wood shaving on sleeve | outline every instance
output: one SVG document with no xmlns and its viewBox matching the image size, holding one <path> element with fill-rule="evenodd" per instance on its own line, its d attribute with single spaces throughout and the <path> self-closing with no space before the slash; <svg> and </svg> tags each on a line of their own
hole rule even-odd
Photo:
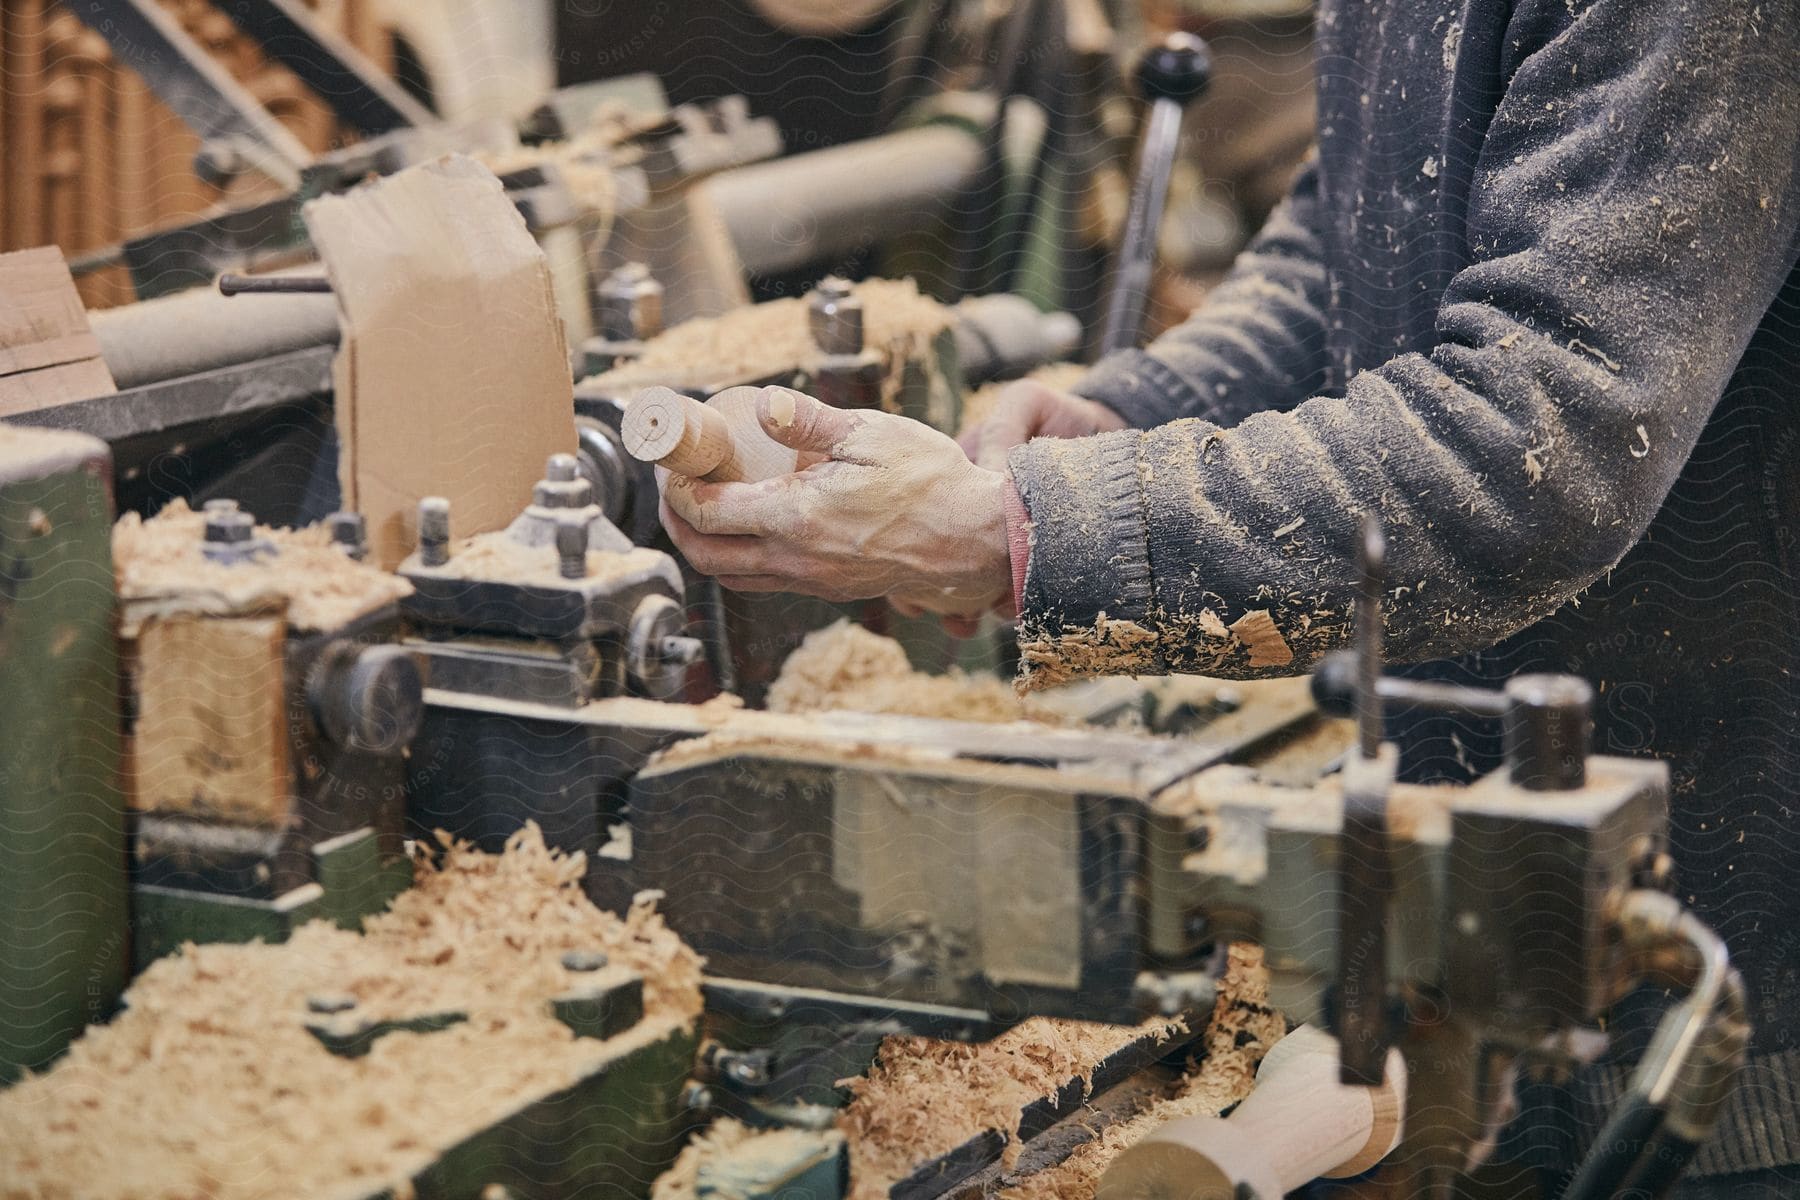
<svg viewBox="0 0 1800 1200">
<path fill-rule="evenodd" d="M 1020 627 L 1020 673 L 1016 685 L 1022 693 L 1059 685 L 1074 679 L 1106 674 L 1145 675 L 1170 671 L 1234 679 L 1291 665 L 1302 647 L 1315 658 L 1317 646 L 1328 643 L 1343 632 L 1338 614 L 1323 612 L 1299 620 L 1284 633 L 1267 609 L 1250 610 L 1228 625 L 1218 613 L 1206 608 L 1194 614 L 1153 613 L 1153 627 L 1100 613 L 1092 625 L 1025 622 Z"/>
<path fill-rule="evenodd" d="M 174 614 L 244 615 L 285 610 L 289 627 L 305 632 L 335 629 L 412 593 L 412 585 L 398 576 L 353 560 L 331 542 L 329 531 L 321 524 L 292 530 L 258 525 L 255 534 L 272 542 L 278 553 L 231 566 L 210 561 L 202 552 L 205 516 L 177 498 L 149 520 L 128 512 L 114 526 L 112 545 L 125 636 L 133 636 L 150 617 Z"/>
<path fill-rule="evenodd" d="M 1016 686 L 1021 693 L 1057 685 L 1072 679 L 1101 674 L 1153 674 L 1160 668 L 1157 656 L 1158 634 L 1134 621 L 1111 619 L 1101 612 L 1092 627 L 1066 625 L 1057 636 L 1040 629 L 1029 637 L 1022 626 L 1020 644 L 1020 674 Z"/>
<path fill-rule="evenodd" d="M 127 1007 L 111 1023 L 90 1029 L 55 1066 L 0 1093 L 0 1196 L 8 1200 L 299 1200 L 351 1200 L 390 1189 L 410 1195 L 408 1180 L 445 1151 L 529 1102 L 571 1085 L 616 1058 L 693 1025 L 700 1011 L 700 961 L 662 922 L 647 895 L 623 919 L 598 909 L 582 893 L 583 856 L 550 850 L 533 824 L 512 836 L 503 855 L 487 855 L 443 836 L 437 862 L 421 855 L 415 886 L 357 934 L 320 922 L 308 923 L 283 945 L 193 945 L 148 967 L 126 994 Z M 549 1001 L 571 986 L 560 956 L 568 950 L 599 950 L 645 977 L 645 1020 L 611 1040 L 578 1038 L 550 1013 Z M 361 1058 L 335 1057 L 306 1030 L 308 995 L 352 995 L 361 1014 L 377 1019 L 462 1011 L 469 1019 L 435 1033 L 387 1033 Z"/>
</svg>

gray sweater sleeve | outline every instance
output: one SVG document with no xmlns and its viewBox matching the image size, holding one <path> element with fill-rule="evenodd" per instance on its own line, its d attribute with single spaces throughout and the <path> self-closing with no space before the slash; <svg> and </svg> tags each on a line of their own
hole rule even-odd
<svg viewBox="0 0 1800 1200">
<path fill-rule="evenodd" d="M 1105 358 L 1072 390 L 1113 408 L 1132 428 L 1147 429 L 1181 417 L 1201 417 L 1228 425 L 1257 410 L 1290 408 L 1320 388 L 1326 367 L 1323 319 L 1326 279 L 1319 233 L 1318 161 L 1310 157 L 1282 202 L 1195 315 L 1145 349 L 1121 351 Z"/>
<path fill-rule="evenodd" d="M 1072 441 L 1039 440 L 1015 449 L 1009 463 L 1030 519 L 1031 549 L 1020 608 L 1024 682 L 1042 685 L 1079 672 L 1177 670 L 1236 676 L 1303 671 L 1349 634 L 1356 524 L 1367 510 L 1381 516 L 1389 538 L 1388 651 L 1400 661 L 1446 656 L 1491 644 L 1549 614 L 1598 578 L 1641 537 L 1675 481 L 1752 334 L 1795 261 L 1800 103 L 1790 82 L 1800 43 L 1794 6 L 1697 0 L 1679 17 L 1643 0 L 1520 3 L 1513 28 L 1542 27 L 1498 102 L 1475 163 L 1466 216 L 1467 264 L 1450 278 L 1436 313 L 1435 344 L 1351 376 L 1343 397 L 1315 397 L 1286 412 L 1255 413 L 1230 426 L 1197 419 Z"/>
</svg>

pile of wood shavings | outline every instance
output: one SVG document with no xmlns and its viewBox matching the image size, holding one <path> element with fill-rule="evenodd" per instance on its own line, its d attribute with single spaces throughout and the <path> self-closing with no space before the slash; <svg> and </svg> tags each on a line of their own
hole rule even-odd
<svg viewBox="0 0 1800 1200">
<path fill-rule="evenodd" d="M 759 1132 L 733 1118 L 724 1116 L 693 1136 L 683 1148 L 676 1160 L 653 1184 L 650 1200 L 692 1200 L 696 1195 L 701 1167 L 709 1161 L 731 1153 L 758 1136 Z"/>
<path fill-rule="evenodd" d="M 1060 715 L 1018 697 L 1012 686 L 998 679 L 965 675 L 959 672 L 936 676 L 914 671 L 900 643 L 842 619 L 827 628 L 810 633 L 788 657 L 766 697 L 770 711 L 797 713 L 843 710 L 996 723 L 1026 720 L 1060 724 Z"/>
<path fill-rule="evenodd" d="M 758 1183 L 783 1170 L 805 1155 L 833 1149 L 842 1142 L 838 1133 L 817 1133 L 796 1129 L 754 1129 L 726 1116 L 692 1137 L 675 1161 L 653 1184 L 650 1200 L 692 1200 L 699 1195 L 703 1175 L 708 1175 L 706 1195 L 713 1200 L 740 1200 L 749 1191 L 764 1194 Z M 778 1193 L 784 1197 L 791 1193 L 785 1188 Z"/>
<path fill-rule="evenodd" d="M 687 389 L 759 380 L 808 368 L 820 357 L 809 333 L 807 301 L 789 297 L 741 308 L 720 317 L 689 320 L 647 342 L 640 357 L 593 378 L 595 386 L 622 392 L 656 384 Z M 920 293 L 912 280 L 869 279 L 855 285 L 854 292 L 864 305 L 865 347 L 879 355 L 886 367 L 882 400 L 892 408 L 906 362 L 927 360 L 933 339 L 951 324 L 952 311 Z"/>
<path fill-rule="evenodd" d="M 1176 1023 L 1153 1021 L 1133 1029 L 1035 1017 L 987 1044 L 968 1045 L 905 1037 L 887 1038 L 867 1076 L 849 1082 L 853 1097 L 836 1124 L 849 1140 L 852 1184 L 846 1200 L 887 1200 L 890 1188 L 925 1162 L 992 1128 L 1009 1135 L 1008 1156 L 1018 1154 L 1017 1126 L 1024 1107 L 1058 1091 L 1072 1078 L 1086 1078 L 1100 1062 L 1147 1031 L 1174 1032 Z M 1268 1006 L 1268 978 L 1260 948 L 1233 945 L 1204 1040 L 1204 1058 L 1172 1090 L 1126 1122 L 1110 1126 L 1054 1167 L 1026 1176 L 1003 1189 L 1002 1195 L 1019 1200 L 1092 1200 L 1102 1172 L 1120 1152 L 1176 1116 L 1220 1114 L 1249 1093 L 1260 1059 L 1288 1031 L 1284 1017 Z M 735 1121 L 725 1118 L 694 1139 L 656 1185 L 652 1200 L 687 1200 L 694 1195 L 701 1165 L 714 1158 L 740 1153 L 761 1134 Z"/>
<path fill-rule="evenodd" d="M 570 583 L 560 574 L 560 556 L 554 544 L 531 546 L 515 540 L 501 530 L 474 536 L 457 549 L 451 561 L 458 576 L 517 584 L 535 584 L 562 587 Z M 670 561 L 662 552 L 650 548 L 634 547 L 626 551 L 588 550 L 586 582 L 593 582 L 652 572 Z"/>
<path fill-rule="evenodd" d="M 235 565 L 216 564 L 202 553 L 205 516 L 176 498 L 149 521 L 129 512 L 115 524 L 111 548 L 124 613 L 123 634 L 133 636 L 147 618 L 176 612 L 238 615 L 285 610 L 289 626 L 306 632 L 335 628 L 412 593 L 412 585 L 398 576 L 352 560 L 332 542 L 323 524 L 290 530 L 257 525 L 256 535 L 272 542 L 278 552 Z"/>
<path fill-rule="evenodd" d="M 1261 948 L 1233 944 L 1205 1039 L 1205 1053 L 1198 1065 L 1183 1078 L 1172 1095 L 1151 1104 L 1129 1120 L 1105 1128 L 1095 1139 L 1080 1145 L 1063 1163 L 1028 1176 L 1001 1192 L 1010 1200 L 1092 1200 L 1102 1175 L 1118 1154 L 1173 1119 L 1190 1116 L 1217 1116 L 1249 1094 L 1261 1058 L 1289 1031 L 1284 1017 L 1268 1006 L 1268 977 Z"/>
<path fill-rule="evenodd" d="M 315 921 L 283 945 L 191 945 L 145 970 L 126 995 L 128 1007 L 109 1025 L 89 1030 L 54 1068 L 0 1093 L 0 1196 L 8 1200 L 167 1200 L 301 1197 L 316 1200 L 362 1197 L 390 1188 L 409 1195 L 408 1180 L 447 1149 L 539 1096 L 567 1087 L 611 1060 L 693 1026 L 700 1010 L 700 960 L 663 925 L 646 896 L 622 919 L 595 908 L 580 890 L 584 858 L 552 851 L 532 824 L 513 836 L 503 855 L 487 855 L 445 838 L 440 863 L 419 862 L 416 885 L 358 935 Z M 599 950 L 645 976 L 645 1020 L 606 1041 L 576 1037 L 550 1013 L 548 1001 L 569 988 L 560 955 L 569 950 Z M 430 1034 L 389 1033 L 362 1058 L 338 1058 L 305 1030 L 309 995 L 353 995 L 359 1011 L 375 1018 L 464 1011 L 468 1020 Z"/>
<path fill-rule="evenodd" d="M 622 142 L 632 132 L 629 124 L 621 120 L 597 119 L 589 129 L 568 139 L 475 152 L 474 157 L 498 177 L 533 168 L 549 168 L 571 198 L 600 229 L 594 243 L 604 247 L 618 209 L 619 183 L 614 169 L 641 160 L 641 151 Z"/>
<path fill-rule="evenodd" d="M 884 1041 L 869 1072 L 848 1084 L 853 1097 L 836 1122 L 850 1144 L 851 1188 L 846 1200 L 884 1200 L 891 1186 L 931 1158 L 941 1155 L 990 1129 L 1008 1137 L 1006 1155 L 1015 1157 L 1021 1147 L 1016 1137 L 1023 1109 L 1040 1098 L 1054 1095 L 1073 1078 L 1087 1081 L 1092 1071 L 1109 1056 L 1150 1032 L 1169 1036 L 1183 1027 L 1179 1021 L 1153 1020 L 1134 1028 L 1046 1018 L 1032 1018 L 987 1043 L 965 1044 L 913 1037 L 890 1037 Z"/>
</svg>

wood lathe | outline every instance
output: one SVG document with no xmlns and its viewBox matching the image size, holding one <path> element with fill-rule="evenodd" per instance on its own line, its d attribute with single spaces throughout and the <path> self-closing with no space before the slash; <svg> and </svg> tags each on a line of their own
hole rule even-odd
<svg viewBox="0 0 1800 1200">
<path fill-rule="evenodd" d="M 1187 1022 L 1188 1034 L 1120 1045 L 1084 1084 L 1076 1067 L 1051 1099 L 922 1156 L 887 1194 L 904 1200 L 1010 1187 L 1004 1157 L 1020 1138 L 1037 1172 L 1087 1171 L 1108 1196 L 1276 1193 L 1321 1173 L 1357 1169 L 1389 1149 L 1386 1171 L 1413 1190 L 1452 1178 L 1490 1129 L 1491 1086 L 1508 1051 L 1583 1023 L 1631 980 L 1708 944 L 1703 931 L 1658 908 L 1640 884 L 1655 877 L 1667 782 L 1659 763 L 1588 757 L 1581 736 L 1587 693 L 1577 682 L 1526 679 L 1502 694 L 1423 695 L 1503 720 L 1514 739 L 1508 769 L 1467 789 L 1419 789 L 1391 782 L 1384 753 L 1347 753 L 1346 707 L 1422 698 L 1334 663 L 1315 684 L 1213 685 L 1166 703 L 1152 689 L 1102 690 L 1070 710 L 1075 724 L 979 724 L 945 717 L 830 710 L 787 714 L 682 702 L 690 669 L 706 652 L 689 625 L 679 564 L 621 534 L 573 455 L 554 456 L 507 528 L 452 536 L 456 509 L 426 496 L 416 517 L 419 548 L 392 574 L 354 563 L 362 535 L 351 514 L 296 542 L 219 505 L 168 536 L 208 569 L 174 590 L 144 596 L 126 558 L 126 612 L 150 599 L 163 632 L 127 643 L 134 781 L 112 828 L 132 840 L 132 955 L 140 966 L 186 941 L 279 938 L 318 914 L 349 922 L 385 902 L 401 839 L 440 830 L 497 853 L 530 820 L 554 848 L 585 854 L 579 885 L 597 905 L 618 910 L 652 890 L 674 935 L 706 957 L 700 1049 L 678 1091 L 691 1117 L 807 1134 L 764 1148 L 738 1142 L 706 1178 L 805 1179 L 819 1196 L 842 1195 L 843 1164 L 868 1151 L 820 1139 L 845 1102 L 837 1082 L 864 1071 L 901 1032 L 985 1043 L 1035 1016 L 1133 1026 L 1150 1018 Z M 1205 1018 L 1218 993 L 1220 947 L 1260 945 L 1266 974 L 1264 1010 L 1313 1025 L 1274 1046 L 1261 1086 L 1221 1125 L 1157 1120 L 1196 1086 L 1175 1066 L 1216 1023 Z M 652 389 L 621 415 L 620 444 L 668 463 L 748 479 L 792 463 L 792 452 L 767 441 L 754 419 L 755 388 L 727 393 L 735 408 Z M 390 589 L 379 624 L 178 655 L 198 634 L 250 627 L 271 609 L 251 581 L 303 553 L 328 553 Z M 1663 1065 L 1687 1084 L 1648 1103 L 1685 1104 L 1682 1129 L 1701 1129 L 1717 1115 L 1742 1038 L 1728 977 L 1675 971 L 1696 989 L 1690 1018 L 1706 1035 L 1669 1045 Z M 1072 1126 L 1091 1087 L 1108 1127 L 1134 1130 L 1135 1147 L 1106 1167 L 1085 1158 Z M 183 784 L 154 749 L 201 740 L 240 765 L 202 785 Z M 534 1166 L 503 1177 L 531 1196 L 568 1165 L 541 1142 L 496 1124 L 484 1145 L 533 1147 Z M 260 791 L 223 788 L 247 776 L 219 718 L 257 732 L 269 782 Z M 207 695 L 245 695 L 189 719 L 157 698 L 208 668 Z M 421 1194 L 502 1178 L 474 1161 L 444 1156 Z M 326 578 L 289 571 L 272 594 L 292 623 Z M 67 469 L 15 440 L 13 477 L 35 489 Z M 95 713 L 62 726 L 69 754 L 100 755 L 101 687 Z M 436 1036 L 444 1014 L 411 1015 L 375 1036 Z M 1529 875 L 1492 869 L 1520 841 L 1545 848 Z M 1374 1087 L 1333 1081 L 1374 1053 L 1383 1067 Z M 93 945 L 118 934 L 124 905 L 91 915 Z M 605 1134 L 646 1163 L 666 1162 L 672 1148 Z M 789 457 L 773 468 L 753 466 L 744 444 L 754 437 Z M 204 614 L 192 627 L 169 624 L 185 591 Z"/>
<path fill-rule="evenodd" d="M 744 599 L 694 575 L 658 528 L 656 468 L 715 484 L 773 479 L 808 465 L 763 430 L 789 389 L 958 431 L 972 387 L 1141 333 L 1183 104 L 1205 87 L 1208 59 L 1191 37 L 1146 67 L 1155 103 L 1126 255 L 1106 262 L 1056 214 L 1055 170 L 1009 194 L 1006 164 L 1099 156 L 1054 124 L 1025 153 L 998 152 L 1022 113 L 1002 74 L 856 143 L 779 158 L 771 121 L 738 97 L 674 104 L 654 78 L 568 86 L 498 132 L 439 119 L 318 30 L 295 4 L 238 3 L 258 43 L 330 100 L 361 140 L 313 155 L 152 0 L 68 6 L 206 137 L 205 163 L 269 187 L 237 206 L 136 236 L 100 255 L 125 267 L 139 302 L 88 313 L 53 248 L 0 257 L 0 1197 L 1276 1200 L 1323 1177 L 1438 1200 L 1470 1187 L 1505 1115 L 1508 1071 L 1568 1068 L 1608 1006 L 1654 980 L 1682 994 L 1621 1102 L 1610 1153 L 1580 1176 L 1581 1200 L 1627 1184 L 1658 1195 L 1720 1116 L 1747 1038 L 1740 985 L 1716 937 L 1669 894 L 1666 764 L 1590 752 L 1593 691 L 1579 678 L 1533 674 L 1488 692 L 1383 676 L 1377 633 L 1387 582 L 1373 527 L 1364 546 L 1361 644 L 1307 681 L 1108 680 L 1026 703 L 995 672 L 993 649 L 867 607 Z M 1448 710 L 1504 730 L 1506 765 L 1465 787 L 1400 783 L 1387 709 Z M 1012 247 L 932 277 L 926 207 Z M 858 259 L 890 220 L 928 251 Z"/>
</svg>

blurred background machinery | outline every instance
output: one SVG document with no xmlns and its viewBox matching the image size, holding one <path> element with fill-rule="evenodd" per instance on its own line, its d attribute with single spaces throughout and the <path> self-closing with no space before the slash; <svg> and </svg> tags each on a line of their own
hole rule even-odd
<svg viewBox="0 0 1800 1200">
<path fill-rule="evenodd" d="M 1077 314 L 1122 215 L 1131 118 L 1119 81 L 1137 46 L 1166 30 L 1189 27 L 1210 39 L 1217 65 L 1211 91 L 1190 116 L 1163 247 L 1175 306 L 1226 261 L 1275 200 L 1311 136 L 1308 5 L 1287 0 L 1144 4 L 1032 0 L 1006 4 L 952 0 L 822 6 L 708 0 L 685 6 L 502 4 L 489 0 L 331 0 L 310 4 L 285 5 L 367 74 L 355 87 L 391 86 L 410 125 L 429 117 L 457 128 L 497 120 L 544 134 L 586 106 L 580 85 L 642 74 L 642 107 L 710 106 L 728 98 L 750 116 L 769 118 L 780 140 L 762 155 L 812 156 L 802 170 L 722 182 L 720 209 L 756 297 L 790 293 L 825 274 L 906 273 L 937 260 L 935 295 L 1010 287 Z M 175 80 L 164 66 L 150 79 L 102 31 L 139 19 L 166 25 L 269 116 L 289 155 L 323 155 L 384 132 L 346 105 L 342 76 L 323 87 L 290 35 L 260 16 L 283 5 L 189 1 L 36 0 L 8 7 L 0 40 L 9 85 L 0 116 L 8 151 L 0 218 L 0 250 L 55 243 L 74 263 L 89 307 L 120 304 L 169 287 L 122 269 L 124 243 L 211 212 L 251 209 L 281 189 L 212 146 L 165 101 Z M 967 245 L 969 222 L 1005 221 L 1009 230 L 979 254 Z M 1032 253 L 1064 259 L 1047 281 L 1022 264 Z M 774 199 L 783 206 L 759 222 L 756 204 Z"/>
</svg>

